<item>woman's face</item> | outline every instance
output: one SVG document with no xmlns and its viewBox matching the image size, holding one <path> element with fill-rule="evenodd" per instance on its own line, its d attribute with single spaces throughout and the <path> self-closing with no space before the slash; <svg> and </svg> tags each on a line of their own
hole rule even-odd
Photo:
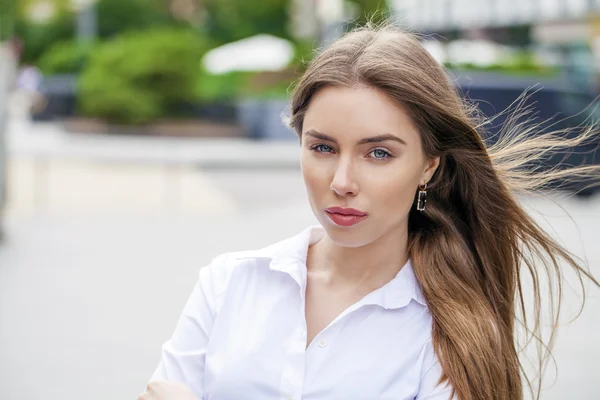
<svg viewBox="0 0 600 400">
<path fill-rule="evenodd" d="M 303 124 L 301 162 L 303 176 L 312 210 L 330 238 L 339 245 L 347 247 L 357 247 L 367 245 L 387 234 L 403 233 L 407 230 L 409 213 L 419 186 L 430 179 L 439 163 L 439 158 L 429 159 L 423 152 L 419 133 L 408 114 L 403 108 L 379 90 L 365 87 L 326 87 L 314 95 L 307 110 Z"/>
</svg>

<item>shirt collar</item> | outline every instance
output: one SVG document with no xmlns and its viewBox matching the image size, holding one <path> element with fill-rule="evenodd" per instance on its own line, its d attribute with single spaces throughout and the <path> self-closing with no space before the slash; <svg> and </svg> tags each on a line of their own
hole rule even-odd
<svg viewBox="0 0 600 400">
<path fill-rule="evenodd" d="M 326 234 L 322 226 L 313 226 L 290 238 L 265 248 L 258 250 L 239 253 L 237 259 L 246 259 L 250 258 L 267 260 L 271 270 L 289 273 L 303 288 L 306 280 L 306 263 L 308 248 L 322 238 Z M 381 306 L 387 309 L 393 309 L 405 307 L 412 299 L 426 307 L 426 302 L 419 283 L 414 273 L 411 260 L 408 261 L 392 280 L 380 288 L 372 292 L 362 300 L 367 304 L 372 304 Z"/>
<path fill-rule="evenodd" d="M 381 304 L 384 308 L 391 309 L 400 308 L 408 305 L 411 300 L 414 300 L 423 306 L 427 306 L 425 298 L 422 292 L 421 287 L 414 273 L 410 258 L 393 279 L 385 285 L 370 294 L 380 299 Z"/>
</svg>

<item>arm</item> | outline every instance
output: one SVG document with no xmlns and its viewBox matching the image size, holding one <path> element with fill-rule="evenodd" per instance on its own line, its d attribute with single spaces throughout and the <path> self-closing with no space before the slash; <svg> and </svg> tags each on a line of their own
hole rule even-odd
<svg viewBox="0 0 600 400">
<path fill-rule="evenodd" d="M 219 265 L 221 258 L 217 258 L 208 266 L 200 269 L 199 278 L 188 300 L 178 321 L 172 337 L 163 345 L 161 361 L 152 377 L 151 382 L 165 381 L 187 385 L 197 397 L 202 398 L 204 391 L 204 374 L 205 358 L 208 342 L 216 314 L 216 300 L 218 293 L 218 286 L 214 276 L 221 271 L 214 271 Z"/>
<path fill-rule="evenodd" d="M 425 346 L 423 351 L 424 355 L 419 392 L 415 400 L 454 400 L 457 398 L 452 396 L 452 386 L 447 382 L 438 385 L 439 380 L 442 375 L 442 371 L 441 366 L 433 348 L 432 342 L 430 340 Z"/>
</svg>

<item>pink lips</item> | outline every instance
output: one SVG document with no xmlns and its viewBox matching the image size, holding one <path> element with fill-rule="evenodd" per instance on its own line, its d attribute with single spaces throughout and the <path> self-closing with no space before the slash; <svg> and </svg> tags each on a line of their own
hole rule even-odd
<svg viewBox="0 0 600 400">
<path fill-rule="evenodd" d="M 334 223 L 340 226 L 347 227 L 354 225 L 360 222 L 368 217 L 368 214 L 358 210 L 350 208 L 335 207 L 331 207 L 324 210 L 327 214 Z"/>
</svg>

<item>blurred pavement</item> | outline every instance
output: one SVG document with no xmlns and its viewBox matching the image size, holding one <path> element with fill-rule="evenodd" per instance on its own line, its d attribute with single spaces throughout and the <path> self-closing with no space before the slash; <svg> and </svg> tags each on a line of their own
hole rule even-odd
<svg viewBox="0 0 600 400">
<path fill-rule="evenodd" d="M 170 335 L 201 267 L 221 252 L 256 248 L 289 237 L 315 222 L 305 197 L 297 159 L 297 143 L 282 144 L 221 142 L 211 147 L 208 141 L 171 146 L 160 140 L 153 142 L 116 142 L 119 138 L 68 136 L 52 125 L 29 125 L 22 121 L 12 127 L 8 142 L 12 156 L 9 163 L 9 200 L 5 221 L 6 239 L 0 249 L 0 400 L 79 400 L 134 399 L 143 390 L 160 357 L 160 346 Z M 600 290 L 590 290 L 587 307 L 578 320 L 560 332 L 555 352 L 559 377 L 555 385 L 542 395 L 543 400 L 597 400 L 600 396 L 597 364 L 600 359 Z M 541 224 L 551 223 L 563 243 L 579 255 L 585 251 L 595 276 L 600 276 L 600 197 L 585 200 L 557 198 L 560 207 L 540 198 L 523 198 L 524 204 L 536 209 Z M 226 159 L 237 153 L 253 153 L 255 163 L 248 162 L 237 169 L 214 169 L 218 162 L 199 168 L 203 156 Z M 574 309 L 574 297 L 568 293 L 567 309 Z M 135 159 L 126 159 L 130 149 L 138 149 Z M 560 206 L 571 214 L 573 221 L 565 215 Z"/>
<path fill-rule="evenodd" d="M 216 215 L 232 212 L 237 206 L 229 194 L 215 186 L 206 176 L 205 170 L 227 171 L 274 170 L 299 170 L 299 146 L 296 140 L 277 142 L 266 142 L 238 139 L 205 139 L 132 137 L 67 133 L 56 123 L 31 123 L 20 118 L 13 118 L 9 124 L 7 139 L 10 154 L 8 191 L 11 193 L 6 210 L 9 215 L 29 215 L 43 213 L 59 214 L 114 213 L 129 215 L 168 211 L 199 215 Z M 246 187 L 259 197 L 255 187 Z"/>
<path fill-rule="evenodd" d="M 23 156 L 37 155 L 51 157 L 64 157 L 79 159 L 94 159 L 103 161 L 148 162 L 163 164 L 180 164 L 200 166 L 204 168 L 244 168 L 248 167 L 285 168 L 295 168 L 299 167 L 298 152 L 298 141 L 290 130 L 290 140 L 274 141 L 258 141 L 249 139 L 219 138 L 150 137 L 96 134 L 70 133 L 65 131 L 60 124 L 55 122 L 33 123 L 21 118 L 12 118 L 8 129 L 11 151 L 14 155 Z"/>
</svg>

